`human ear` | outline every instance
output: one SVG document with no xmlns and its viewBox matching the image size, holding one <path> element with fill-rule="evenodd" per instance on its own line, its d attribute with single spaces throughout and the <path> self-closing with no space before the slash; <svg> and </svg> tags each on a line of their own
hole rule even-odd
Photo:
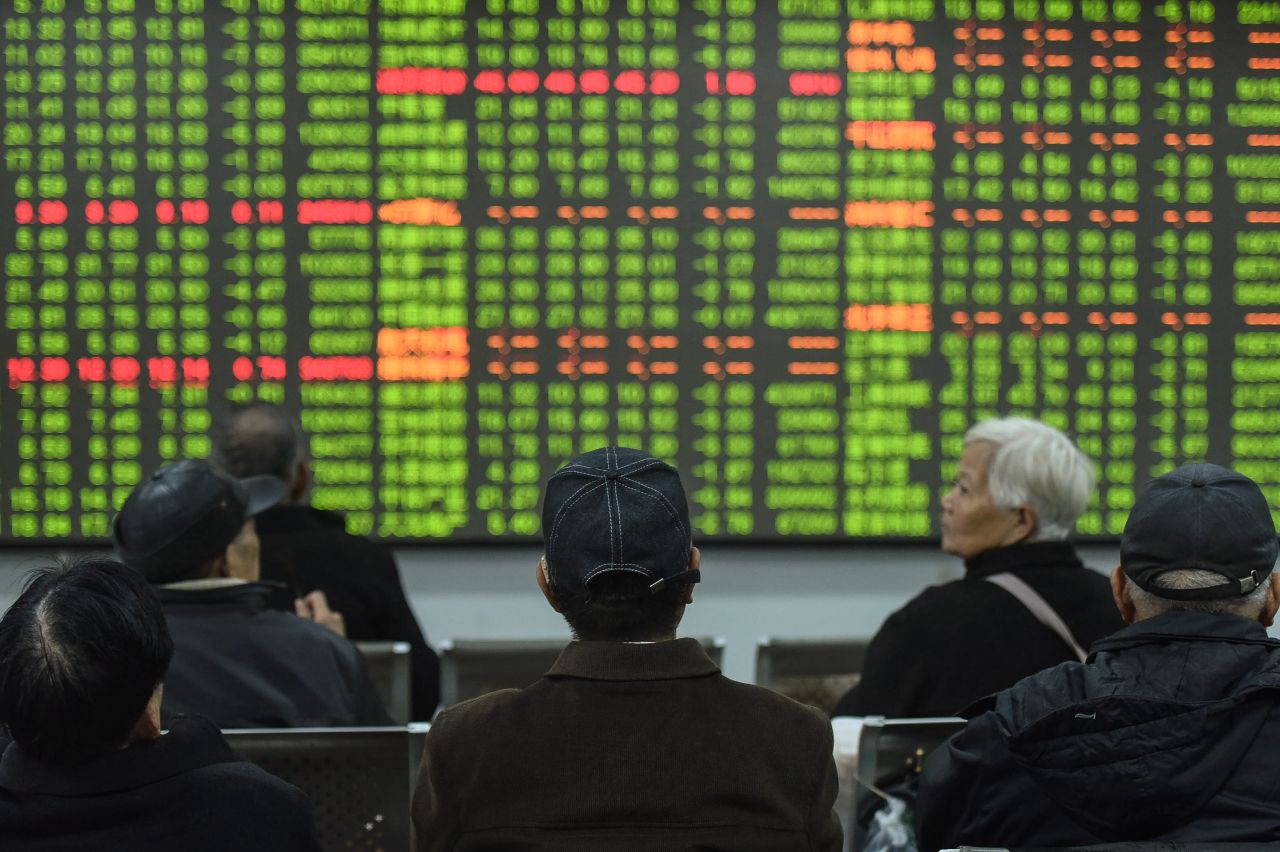
<svg viewBox="0 0 1280 852">
<path fill-rule="evenodd" d="M 213 561 L 209 577 L 216 578 L 228 578 L 233 576 L 231 562 L 227 557 L 225 551 Z"/>
<path fill-rule="evenodd" d="M 1128 624 L 1134 623 L 1136 619 L 1136 609 L 1132 601 L 1127 584 L 1127 579 L 1121 566 L 1117 566 L 1113 571 L 1110 578 L 1110 583 L 1113 595 L 1113 599 L 1124 621 Z"/>
<path fill-rule="evenodd" d="M 1273 572 L 1268 578 L 1267 582 L 1268 590 L 1259 619 L 1264 627 L 1269 627 L 1273 624 L 1276 613 L 1280 606 L 1280 574 Z"/>
<path fill-rule="evenodd" d="M 544 554 L 537 562 L 535 571 L 537 583 L 545 598 L 552 609 L 558 613 L 563 613 L 563 609 L 558 602 L 550 585 L 549 570 Z"/>
<path fill-rule="evenodd" d="M 1017 522 L 1010 532 L 1011 537 L 1014 544 L 1029 540 L 1035 532 L 1037 524 L 1037 517 L 1035 509 L 1029 505 L 1023 505 L 1014 510 L 1018 515 Z"/>
<path fill-rule="evenodd" d="M 700 551 L 696 546 L 691 549 L 689 564 L 690 569 L 701 570 L 700 555 Z M 691 604 L 693 600 L 695 584 L 687 584 L 686 591 L 682 603 L 686 605 Z"/>
</svg>

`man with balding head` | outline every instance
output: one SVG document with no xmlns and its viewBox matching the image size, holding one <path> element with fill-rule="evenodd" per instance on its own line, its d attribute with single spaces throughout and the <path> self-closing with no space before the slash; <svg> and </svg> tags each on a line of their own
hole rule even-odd
<svg viewBox="0 0 1280 852">
<path fill-rule="evenodd" d="M 316 508 L 308 504 L 314 477 L 306 447 L 306 440 L 297 421 L 276 405 L 258 403 L 232 411 L 216 428 L 211 462 L 234 477 L 273 476 L 287 483 L 285 498 L 255 518 L 260 542 L 262 579 L 286 584 L 295 600 L 277 601 L 277 605 L 334 629 L 355 641 L 404 641 L 411 645 L 412 718 L 430 720 L 439 699 L 439 664 L 437 655 L 427 643 L 405 595 L 393 554 L 385 545 L 347 532 L 342 514 Z"/>
</svg>

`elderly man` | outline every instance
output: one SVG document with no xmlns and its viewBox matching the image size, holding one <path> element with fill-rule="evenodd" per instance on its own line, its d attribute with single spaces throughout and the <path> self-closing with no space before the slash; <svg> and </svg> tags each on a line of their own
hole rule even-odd
<svg viewBox="0 0 1280 852">
<path fill-rule="evenodd" d="M 1257 485 L 1244 476 L 1213 464 L 1188 465 L 1156 479 L 1137 499 L 1121 540 L 1120 565 L 1110 578 L 1115 602 L 1129 626 L 1094 645 L 1087 663 L 1069 663 L 1031 676 L 987 702 L 968 726 L 928 758 L 919 793 L 917 820 L 922 851 L 968 844 L 1017 847 L 1070 846 L 1137 840 L 1181 842 L 1280 841 L 1280 798 L 1276 793 L 1275 753 L 1280 747 L 1280 644 L 1265 633 L 1280 605 L 1280 579 L 1273 573 L 1279 548 L 1269 506 Z"/>
<path fill-rule="evenodd" d="M 1089 459 L 1062 433 L 1043 423 L 1019 418 L 982 421 L 968 431 L 953 488 L 942 498 L 942 550 L 965 559 L 965 576 L 957 581 L 927 589 L 889 617 L 869 644 L 861 681 L 839 703 L 833 715 L 918 717 L 956 714 L 971 703 L 1044 668 L 1081 656 L 1089 644 L 1121 627 L 1105 577 L 1085 567 L 1066 540 L 1086 506 L 1095 481 Z"/>
<path fill-rule="evenodd" d="M 120 559 L 156 585 L 177 650 L 168 678 L 168 711 L 208 716 L 222 728 L 375 725 L 388 722 L 358 650 L 329 629 L 297 616 L 267 608 L 274 589 L 259 581 L 259 547 L 253 517 L 282 498 L 286 486 L 270 476 L 235 480 L 198 461 L 182 461 L 153 473 L 130 493 L 113 524 L 113 540 Z"/>
<path fill-rule="evenodd" d="M 692 545 L 687 502 L 676 471 L 637 450 L 607 447 L 573 460 L 548 480 L 543 503 L 544 557 L 536 564 L 536 580 L 551 607 L 564 616 L 576 638 L 542 679 L 526 689 L 500 691 L 442 711 L 431 729 L 413 803 L 419 850 L 610 852 L 717 850 L 728 852 L 838 852 L 842 833 L 832 809 L 837 784 L 830 725 L 817 713 L 767 690 L 726 680 L 695 640 L 674 638 L 700 577 L 700 554 Z"/>
<path fill-rule="evenodd" d="M 257 403 L 233 411 L 215 430 L 212 461 L 216 466 L 235 477 L 271 475 L 288 483 L 285 499 L 256 516 L 256 529 L 261 541 L 262 576 L 267 580 L 286 584 L 292 593 L 284 603 L 304 617 L 324 623 L 337 623 L 351 640 L 405 641 L 411 645 L 411 686 L 413 719 L 430 719 L 439 701 L 439 659 L 425 638 L 406 597 L 392 551 L 385 544 L 347 533 L 344 516 L 334 511 L 318 509 L 308 504 L 313 475 L 299 424 L 279 407 L 265 403 Z"/>
<path fill-rule="evenodd" d="M 217 729 L 205 719 L 179 718 L 163 733 L 160 722 L 163 683 L 174 649 L 157 596 L 139 574 L 110 559 L 91 559 L 68 568 L 38 571 L 0 622 L 0 720 L 11 739 L 0 737 L 0 832 L 6 852 L 51 852 L 70 849 L 182 852 L 320 852 L 309 802 L 301 791 L 235 757 Z"/>
</svg>

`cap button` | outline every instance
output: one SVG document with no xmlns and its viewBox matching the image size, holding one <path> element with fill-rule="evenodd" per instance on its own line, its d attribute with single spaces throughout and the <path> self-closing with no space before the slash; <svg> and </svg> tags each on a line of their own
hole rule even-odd
<svg viewBox="0 0 1280 852">
<path fill-rule="evenodd" d="M 618 479 L 620 475 L 620 471 L 616 470 L 607 470 L 606 475 L 607 479 L 614 480 Z"/>
</svg>

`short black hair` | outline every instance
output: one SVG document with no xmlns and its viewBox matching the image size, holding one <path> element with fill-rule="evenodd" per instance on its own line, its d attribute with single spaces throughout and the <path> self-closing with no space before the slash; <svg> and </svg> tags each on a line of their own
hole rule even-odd
<svg viewBox="0 0 1280 852">
<path fill-rule="evenodd" d="M 680 621 L 689 584 L 673 584 L 650 593 L 648 577 L 632 572 L 615 571 L 600 574 L 589 582 L 590 603 L 573 610 L 565 610 L 564 617 L 575 637 L 587 641 L 650 641 L 668 637 L 673 634 Z"/>
<path fill-rule="evenodd" d="M 24 591 L 0 620 L 0 721 L 19 745 L 37 759 L 64 766 L 77 765 L 122 746 L 167 671 L 174 649 L 159 599 L 141 574 L 110 558 L 94 557 L 38 570 L 29 577 Z"/>
<path fill-rule="evenodd" d="M 295 465 L 305 454 L 305 441 L 298 422 L 280 407 L 270 403 L 254 403 L 232 409 L 215 428 L 210 462 L 216 467 L 237 478 L 261 475 L 272 475 L 286 482 L 293 482 Z"/>
</svg>

